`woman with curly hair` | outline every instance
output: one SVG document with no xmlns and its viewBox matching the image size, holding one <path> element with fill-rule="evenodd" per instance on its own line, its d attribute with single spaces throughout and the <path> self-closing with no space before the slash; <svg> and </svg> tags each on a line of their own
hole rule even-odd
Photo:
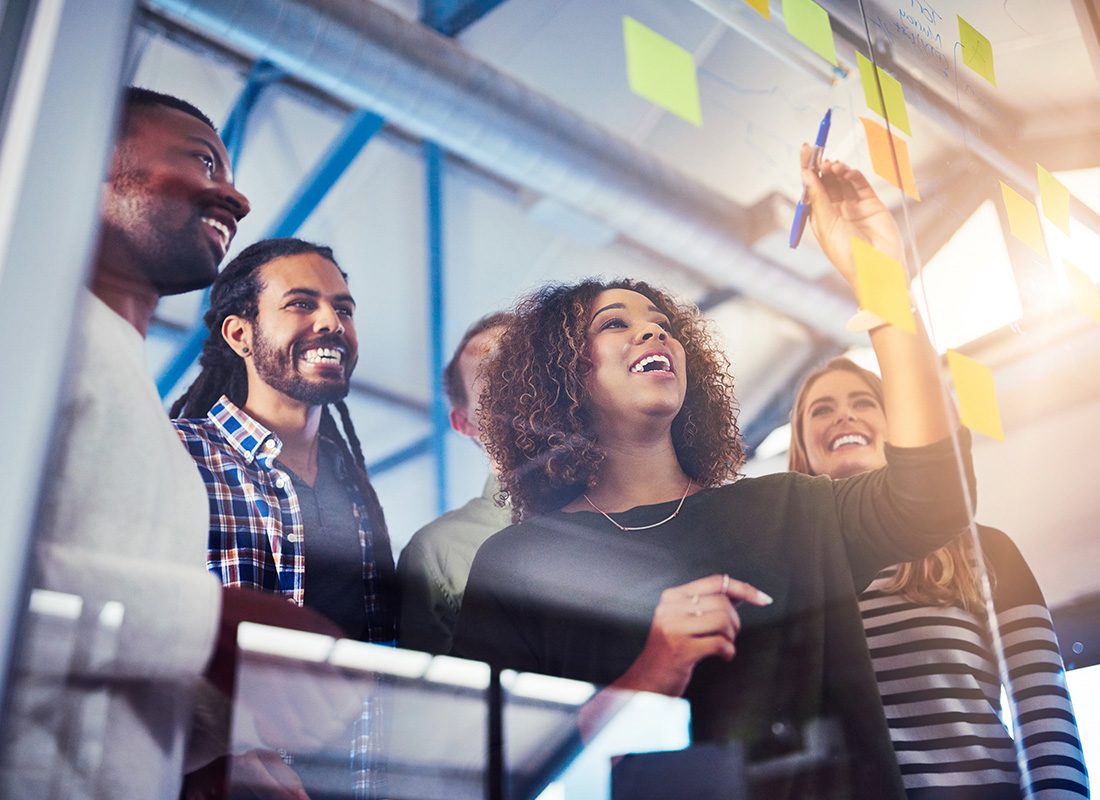
<svg viewBox="0 0 1100 800">
<path fill-rule="evenodd" d="M 957 451 L 932 349 L 925 337 L 884 325 L 870 334 L 881 363 L 892 426 L 887 469 L 836 482 L 791 473 L 735 481 L 742 460 L 727 364 L 696 311 L 642 282 L 585 283 L 544 289 L 520 305 L 489 373 L 478 420 L 519 522 L 488 540 L 475 558 L 456 634 L 455 654 L 506 668 L 584 680 L 615 689 L 642 690 L 689 698 L 695 741 L 741 741 L 752 759 L 800 750 L 802 735 L 822 730 L 831 744 L 820 761 L 770 778 L 759 797 L 905 797 L 862 632 L 855 594 L 885 565 L 927 554 L 966 528 L 969 518 Z M 883 251 L 901 258 L 901 236 L 891 216 L 860 173 L 832 161 L 811 172 L 805 147 L 802 162 L 818 242 L 851 285 L 855 282 L 851 237 L 858 236 Z"/>
<path fill-rule="evenodd" d="M 997 627 L 1003 637 L 1008 671 L 1014 678 L 1005 688 L 1015 709 L 1011 734 L 1001 720 L 1000 679 L 972 535 L 961 536 L 919 561 L 894 565 L 884 569 L 858 599 L 868 644 L 906 789 L 913 800 L 955 799 L 994 800 L 1027 796 L 1042 800 L 1088 796 L 1088 781 L 1063 664 L 1047 606 L 1035 577 L 1012 540 L 998 529 L 977 526 L 983 564 L 988 572 Z M 882 383 L 878 376 L 845 358 L 835 358 L 804 378 L 791 413 L 792 433 L 789 467 L 792 471 L 841 478 L 884 467 L 887 430 Z M 1028 772 L 1022 781 L 1013 742 L 1019 743 Z"/>
</svg>

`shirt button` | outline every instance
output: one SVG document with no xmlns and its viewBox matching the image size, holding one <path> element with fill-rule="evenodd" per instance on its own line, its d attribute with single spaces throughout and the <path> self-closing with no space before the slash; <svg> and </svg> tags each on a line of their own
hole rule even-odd
<svg viewBox="0 0 1100 800">
<path fill-rule="evenodd" d="M 264 445 L 266 450 L 271 450 L 275 448 L 275 444 L 274 440 L 270 439 Z"/>
<path fill-rule="evenodd" d="M 283 489 L 285 485 L 285 481 L 281 478 L 278 478 L 275 482 L 275 486 L 279 489 Z"/>
<path fill-rule="evenodd" d="M 296 543 L 300 541 L 302 537 L 297 534 L 290 534 L 287 536 L 287 540 L 292 543 Z"/>
</svg>

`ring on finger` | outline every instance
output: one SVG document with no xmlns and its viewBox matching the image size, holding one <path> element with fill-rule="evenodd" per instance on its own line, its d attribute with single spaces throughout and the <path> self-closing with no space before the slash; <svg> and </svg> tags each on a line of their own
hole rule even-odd
<svg viewBox="0 0 1100 800">
<path fill-rule="evenodd" d="M 728 574 L 723 574 L 723 580 L 721 593 L 724 595 L 727 594 L 728 589 L 729 585 L 729 578 Z"/>
</svg>

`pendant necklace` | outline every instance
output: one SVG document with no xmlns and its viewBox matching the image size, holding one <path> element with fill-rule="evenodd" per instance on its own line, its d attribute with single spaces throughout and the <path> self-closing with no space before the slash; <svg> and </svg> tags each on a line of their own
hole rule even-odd
<svg viewBox="0 0 1100 800">
<path fill-rule="evenodd" d="M 589 504 L 620 530 L 625 532 L 646 530 L 654 528 L 664 524 L 670 521 L 676 517 L 680 511 L 693 482 L 690 477 L 683 494 L 676 508 L 670 516 L 658 522 L 649 525 L 641 526 L 623 526 L 601 509 L 589 498 L 587 494 L 582 495 Z"/>
</svg>

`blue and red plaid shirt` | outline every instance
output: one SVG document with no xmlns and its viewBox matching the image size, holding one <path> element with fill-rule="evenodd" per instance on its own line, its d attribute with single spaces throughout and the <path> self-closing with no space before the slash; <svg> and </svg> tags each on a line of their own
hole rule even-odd
<svg viewBox="0 0 1100 800">
<path fill-rule="evenodd" d="M 284 595 L 299 606 L 304 604 L 304 532 L 299 502 L 290 475 L 274 463 L 283 448 L 279 438 L 223 396 L 211 409 L 205 419 L 172 419 L 180 438 L 197 465 L 209 493 L 210 521 L 207 567 L 227 586 L 246 586 Z M 363 636 L 365 641 L 386 642 L 395 640 L 395 597 L 383 588 L 393 571 L 392 554 L 386 534 L 372 531 L 368 511 L 353 480 L 347 475 L 349 466 L 339 459 L 336 470 L 356 500 L 353 505 L 362 550 L 364 601 L 368 624 Z M 375 554 L 389 558 L 390 564 L 379 564 Z"/>
</svg>

